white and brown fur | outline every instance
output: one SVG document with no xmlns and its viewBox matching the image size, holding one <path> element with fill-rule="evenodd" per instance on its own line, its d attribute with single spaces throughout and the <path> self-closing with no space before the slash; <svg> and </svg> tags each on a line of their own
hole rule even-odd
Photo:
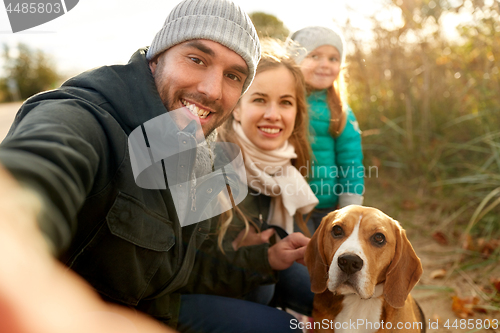
<svg viewBox="0 0 500 333">
<path fill-rule="evenodd" d="M 391 322 L 393 328 L 388 330 L 386 325 L 379 329 L 364 326 L 354 331 L 359 333 L 384 332 L 425 332 L 425 320 L 421 310 L 410 294 L 411 291 L 422 275 L 422 265 L 399 223 L 375 208 L 352 205 L 333 212 L 326 216 L 310 241 L 305 256 L 305 260 L 311 277 L 311 289 L 315 294 L 313 316 L 315 322 L 320 324 L 324 320 L 341 323 L 362 319 L 371 323 Z M 398 322 L 421 323 L 422 330 L 412 325 L 416 329 L 406 329 L 398 330 L 396 326 Z M 316 332 L 355 332 L 349 328 L 337 330 L 330 324 L 326 330 L 322 327 Z"/>
</svg>

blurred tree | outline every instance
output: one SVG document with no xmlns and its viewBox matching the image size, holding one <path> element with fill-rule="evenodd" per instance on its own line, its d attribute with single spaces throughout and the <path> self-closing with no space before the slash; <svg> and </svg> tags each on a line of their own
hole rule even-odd
<svg viewBox="0 0 500 333">
<path fill-rule="evenodd" d="M 49 89 L 54 88 L 60 78 L 53 64 L 49 58 L 43 51 L 31 49 L 28 45 L 20 43 L 17 47 L 18 53 L 17 57 L 12 57 L 9 47 L 4 44 L 4 51 L 2 56 L 4 61 L 4 72 L 6 77 L 0 78 L 0 98 L 3 97 L 3 101 L 23 100 L 39 92 Z"/>
<path fill-rule="evenodd" d="M 289 35 L 289 29 L 285 26 L 283 22 L 276 17 L 272 15 L 261 12 L 254 12 L 249 15 L 255 27 L 260 38 L 265 37 L 270 37 L 282 40 L 284 41 Z"/>
</svg>

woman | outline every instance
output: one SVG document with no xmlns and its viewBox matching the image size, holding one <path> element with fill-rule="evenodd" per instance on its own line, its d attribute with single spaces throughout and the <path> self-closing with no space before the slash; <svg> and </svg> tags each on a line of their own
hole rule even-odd
<svg viewBox="0 0 500 333">
<path fill-rule="evenodd" d="M 294 217 L 299 227 L 308 234 L 301 215 L 311 211 L 318 202 L 305 179 L 309 162 L 309 144 L 307 140 L 307 108 L 305 100 L 305 83 L 301 71 L 276 42 L 262 40 L 263 52 L 257 70 L 256 76 L 250 88 L 240 100 L 233 113 L 233 118 L 226 122 L 219 130 L 219 139 L 224 142 L 232 142 L 239 145 L 243 153 L 249 189 L 249 194 L 244 201 L 225 217 L 221 222 L 218 239 L 219 245 L 223 251 L 239 251 L 251 246 L 254 251 L 259 247 L 268 247 L 271 252 L 274 246 L 268 246 L 275 231 L 280 239 L 294 232 Z M 259 287 L 246 295 L 246 299 L 268 304 L 274 298 L 273 305 L 292 309 L 306 315 L 311 315 L 313 295 L 310 289 L 309 277 L 305 266 L 295 263 L 290 267 L 278 272 L 278 283 Z M 271 259 L 259 258 L 263 261 Z"/>
</svg>

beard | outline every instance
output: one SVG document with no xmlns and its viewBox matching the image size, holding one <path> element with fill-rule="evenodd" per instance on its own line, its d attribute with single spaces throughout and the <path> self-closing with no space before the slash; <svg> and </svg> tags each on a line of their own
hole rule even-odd
<svg viewBox="0 0 500 333">
<path fill-rule="evenodd" d="M 196 133 L 196 139 L 198 143 L 196 151 L 196 157 L 192 176 L 194 180 L 204 176 L 212 172 L 213 162 L 215 158 L 214 148 L 217 135 L 216 127 L 220 124 L 215 124 L 208 128 L 202 128 L 204 137 L 198 137 L 198 133 Z M 222 108 L 218 103 L 208 101 L 202 96 L 198 94 L 188 94 L 181 90 L 172 93 L 169 85 L 163 77 L 163 75 L 155 75 L 155 82 L 158 87 L 163 87 L 163 89 L 158 91 L 163 104 L 168 111 L 172 111 L 176 109 L 175 104 L 184 97 L 197 102 L 216 111 L 217 113 L 222 112 Z M 156 73 L 162 73 L 160 70 Z"/>
<path fill-rule="evenodd" d="M 221 125 L 229 116 L 230 112 L 225 112 L 218 101 L 209 101 L 203 94 L 193 93 L 189 93 L 183 90 L 172 91 L 171 85 L 168 82 L 168 78 L 166 78 L 161 69 L 162 63 L 160 62 L 154 76 L 154 81 L 163 105 L 167 110 L 167 112 L 173 111 L 179 108 L 178 103 L 181 103 L 180 108 L 184 107 L 180 101 L 184 98 L 194 101 L 215 111 L 210 116 L 214 118 L 218 117 L 219 121 L 213 121 L 209 122 L 202 128 L 204 137 L 208 138 L 215 129 Z M 188 124 L 181 120 L 177 122 L 178 126 L 180 125 L 180 131 Z M 197 141 L 200 142 L 204 139 L 197 134 Z M 227 113 L 226 118 L 221 116 Z"/>
</svg>

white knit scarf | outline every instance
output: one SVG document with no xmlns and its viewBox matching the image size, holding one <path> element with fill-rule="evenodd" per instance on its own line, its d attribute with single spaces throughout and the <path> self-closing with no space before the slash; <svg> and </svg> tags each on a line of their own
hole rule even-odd
<svg viewBox="0 0 500 333">
<path fill-rule="evenodd" d="M 310 212 L 319 202 L 302 175 L 295 167 L 290 164 L 292 159 L 297 157 L 294 147 L 286 141 L 282 147 L 274 150 L 262 150 L 255 146 L 245 135 L 239 122 L 233 120 L 233 128 L 238 138 L 244 152 L 246 170 L 248 186 L 258 192 L 271 197 L 271 204 L 269 224 L 279 226 L 289 233 L 294 232 L 293 217 L 297 211 L 303 214 Z"/>
</svg>

